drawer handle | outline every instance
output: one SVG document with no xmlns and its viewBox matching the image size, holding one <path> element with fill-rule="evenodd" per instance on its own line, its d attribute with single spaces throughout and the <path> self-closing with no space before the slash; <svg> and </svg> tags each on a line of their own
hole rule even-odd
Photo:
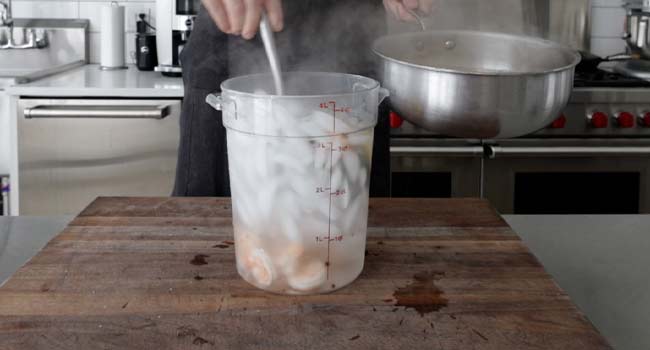
<svg viewBox="0 0 650 350">
<path fill-rule="evenodd" d="M 25 119 L 50 118 L 67 118 L 92 119 L 163 119 L 170 115 L 170 106 L 89 106 L 69 106 L 47 105 L 42 105 L 23 109 Z"/>
<path fill-rule="evenodd" d="M 602 156 L 646 156 L 650 155 L 650 147 L 513 147 L 487 146 L 487 156 L 491 159 L 499 157 L 532 157 L 536 156 L 541 157 L 579 157 Z"/>
<path fill-rule="evenodd" d="M 448 157 L 453 156 L 480 157 L 484 156 L 484 149 L 480 146 L 458 147 L 421 147 L 413 146 L 409 147 L 405 146 L 393 146 L 389 148 L 392 155 L 419 155 L 442 156 Z"/>
</svg>

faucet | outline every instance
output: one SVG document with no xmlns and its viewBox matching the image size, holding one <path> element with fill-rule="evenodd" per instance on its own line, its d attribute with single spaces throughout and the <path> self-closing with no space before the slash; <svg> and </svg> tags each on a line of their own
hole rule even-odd
<svg viewBox="0 0 650 350">
<path fill-rule="evenodd" d="M 11 15 L 11 0 L 0 0 L 1 11 L 0 14 L 0 26 L 7 26 L 11 27 L 11 26 L 13 22 Z"/>
<path fill-rule="evenodd" d="M 32 28 L 27 29 L 27 30 L 24 34 L 23 44 L 16 43 L 14 39 L 14 22 L 11 13 L 11 0 L 0 0 L 0 27 L 8 27 L 8 37 L 5 43 L 0 43 L 0 50 L 15 49 L 31 49 L 36 48 L 38 49 L 47 47 L 48 43 L 47 32 L 43 31 L 42 35 L 38 35 Z"/>
</svg>

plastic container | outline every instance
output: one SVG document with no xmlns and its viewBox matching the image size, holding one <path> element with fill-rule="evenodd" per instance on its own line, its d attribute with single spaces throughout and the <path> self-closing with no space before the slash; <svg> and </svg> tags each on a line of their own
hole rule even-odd
<svg viewBox="0 0 650 350">
<path fill-rule="evenodd" d="M 271 75 L 255 75 L 233 78 L 222 83 L 222 95 L 208 95 L 207 102 L 223 113 L 223 124 L 227 128 L 228 150 L 237 266 L 239 274 L 247 281 L 257 287 L 271 292 L 287 294 L 309 294 L 331 292 L 347 285 L 356 279 L 363 269 L 367 225 L 369 188 L 374 128 L 377 122 L 378 104 L 387 94 L 376 81 L 360 76 L 336 73 L 314 73 L 299 72 L 284 74 L 285 96 L 269 95 L 265 91 L 274 91 Z"/>
</svg>

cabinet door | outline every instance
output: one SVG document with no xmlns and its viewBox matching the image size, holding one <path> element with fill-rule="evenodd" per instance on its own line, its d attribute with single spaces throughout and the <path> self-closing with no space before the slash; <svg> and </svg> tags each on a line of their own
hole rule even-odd
<svg viewBox="0 0 650 350">
<path fill-rule="evenodd" d="M 49 215 L 76 214 L 98 196 L 169 196 L 173 188 L 179 139 L 180 101 L 150 100 L 22 100 L 19 104 L 18 134 L 19 154 L 19 203 L 21 215 Z"/>
</svg>

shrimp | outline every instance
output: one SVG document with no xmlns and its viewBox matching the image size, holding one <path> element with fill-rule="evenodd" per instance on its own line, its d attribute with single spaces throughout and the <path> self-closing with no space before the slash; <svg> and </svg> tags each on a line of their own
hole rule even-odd
<svg viewBox="0 0 650 350">
<path fill-rule="evenodd" d="M 291 288 L 301 292 L 304 292 L 316 289 L 324 284 L 327 279 L 327 265 L 323 262 L 318 260 L 314 260 L 306 264 L 300 266 L 292 273 L 287 276 L 287 280 Z"/>
<path fill-rule="evenodd" d="M 269 287 L 272 283 L 275 277 L 275 272 L 271 260 L 267 254 L 263 249 L 257 247 L 258 245 L 253 236 L 247 233 L 239 233 L 235 235 L 236 237 L 236 241 L 237 259 L 241 270 L 243 274 L 252 277 L 254 283 L 262 287 Z"/>
</svg>

